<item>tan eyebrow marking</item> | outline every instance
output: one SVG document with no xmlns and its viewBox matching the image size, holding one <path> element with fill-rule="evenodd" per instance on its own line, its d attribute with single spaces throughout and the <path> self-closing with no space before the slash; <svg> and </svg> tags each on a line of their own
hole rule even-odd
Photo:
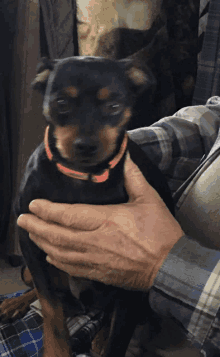
<svg viewBox="0 0 220 357">
<path fill-rule="evenodd" d="M 97 93 L 97 98 L 100 100 L 104 100 L 109 98 L 111 93 L 109 89 L 107 88 L 109 87 L 104 87 L 100 89 Z"/>
<path fill-rule="evenodd" d="M 69 159 L 73 159 L 73 149 L 72 151 L 73 146 L 73 142 L 76 138 L 78 133 L 78 126 L 76 125 L 70 125 L 62 127 L 57 126 L 54 131 L 54 136 L 56 139 L 56 146 L 62 157 Z"/>
<path fill-rule="evenodd" d="M 77 88 L 73 86 L 71 86 L 66 88 L 65 87 L 64 92 L 71 97 L 76 98 L 78 96 L 79 92 Z"/>
</svg>

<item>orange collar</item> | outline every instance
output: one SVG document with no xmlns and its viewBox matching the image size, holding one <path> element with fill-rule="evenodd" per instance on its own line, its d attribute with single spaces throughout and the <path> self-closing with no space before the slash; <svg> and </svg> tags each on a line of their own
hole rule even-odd
<svg viewBox="0 0 220 357">
<path fill-rule="evenodd" d="M 81 172 L 70 169 L 59 163 L 56 163 L 57 169 L 62 173 L 70 177 L 83 180 L 87 180 L 91 179 L 92 182 L 99 183 L 104 182 L 109 178 L 109 174 L 110 170 L 116 166 L 123 156 L 125 152 L 127 146 L 128 138 L 127 134 L 125 134 L 121 147 L 118 153 L 109 163 L 109 167 L 103 171 L 100 175 L 97 175 L 86 173 Z M 45 132 L 44 141 L 46 153 L 49 160 L 52 161 L 53 159 L 53 155 L 50 149 L 49 144 L 48 136 L 49 134 L 49 124 L 46 128 Z"/>
</svg>

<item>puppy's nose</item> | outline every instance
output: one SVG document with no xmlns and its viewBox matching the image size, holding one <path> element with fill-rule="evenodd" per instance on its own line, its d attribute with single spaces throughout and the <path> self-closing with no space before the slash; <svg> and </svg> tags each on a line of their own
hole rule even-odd
<svg viewBox="0 0 220 357">
<path fill-rule="evenodd" d="M 96 154 L 98 148 L 97 147 L 90 139 L 84 138 L 79 138 L 78 140 L 77 138 L 74 144 L 75 144 L 75 149 L 78 154 L 84 156 L 92 156 Z"/>
</svg>

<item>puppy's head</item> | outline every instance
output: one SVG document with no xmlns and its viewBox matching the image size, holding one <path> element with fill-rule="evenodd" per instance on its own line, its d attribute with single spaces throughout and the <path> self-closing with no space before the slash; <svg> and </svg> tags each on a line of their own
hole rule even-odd
<svg viewBox="0 0 220 357">
<path fill-rule="evenodd" d="M 135 96 L 148 86 L 152 86 L 152 79 L 143 71 L 139 68 L 134 66 L 131 60 L 113 61 L 99 57 L 71 57 L 53 61 L 47 59 L 43 59 L 38 68 L 38 73 L 32 84 L 33 88 L 39 90 L 44 96 L 43 109 L 43 113 L 48 123 L 53 125 L 53 135 L 56 141 L 56 146 L 61 156 L 65 159 L 79 167 L 87 167 L 96 165 L 106 160 L 116 153 L 120 141 L 126 129 L 126 126 L 132 115 L 132 108 Z"/>
</svg>

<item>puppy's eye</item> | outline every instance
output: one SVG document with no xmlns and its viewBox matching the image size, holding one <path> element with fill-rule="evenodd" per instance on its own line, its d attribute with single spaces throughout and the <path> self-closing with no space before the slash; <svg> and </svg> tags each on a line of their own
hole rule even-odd
<svg viewBox="0 0 220 357">
<path fill-rule="evenodd" d="M 60 114 L 66 114 L 70 112 L 70 108 L 68 100 L 64 98 L 58 98 L 57 100 L 58 110 Z"/>
<path fill-rule="evenodd" d="M 103 109 L 104 115 L 110 115 L 112 116 L 117 115 L 121 113 L 123 109 L 123 105 L 121 103 L 117 102 L 107 102 L 109 103 L 105 103 L 105 106 L 104 104 Z"/>
</svg>

